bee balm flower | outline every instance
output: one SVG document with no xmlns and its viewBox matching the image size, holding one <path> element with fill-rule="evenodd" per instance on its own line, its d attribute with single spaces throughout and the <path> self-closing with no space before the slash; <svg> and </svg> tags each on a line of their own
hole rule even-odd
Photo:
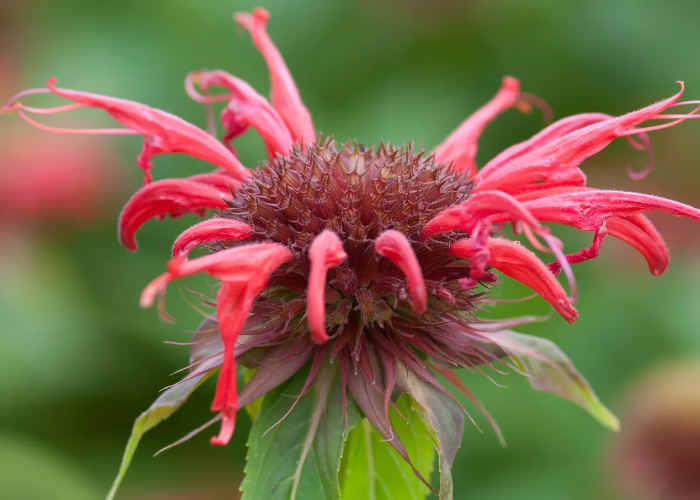
<svg viewBox="0 0 700 500">
<path fill-rule="evenodd" d="M 370 148 L 353 143 L 340 144 L 318 135 L 288 69 L 265 29 L 270 15 L 261 8 L 236 17 L 266 61 L 272 82 L 271 103 L 242 81 L 222 71 L 197 71 L 186 77 L 187 94 L 202 104 L 226 103 L 220 119 L 227 132 L 222 143 L 196 126 L 142 104 L 61 88 L 51 79 L 47 88 L 21 92 L 4 107 L 34 124 L 31 113 L 57 113 L 80 107 L 97 107 L 112 115 L 125 129 L 89 131 L 49 130 L 76 133 L 124 133 L 144 136 L 144 148 L 137 162 L 146 173 L 146 185 L 126 204 L 119 221 L 119 238 L 129 250 L 136 250 L 135 232 L 150 218 L 213 211 L 211 218 L 191 227 L 176 239 L 166 272 L 145 287 L 140 304 L 148 308 L 173 280 L 203 272 L 221 281 L 215 299 L 206 302 L 217 310 L 194 337 L 191 372 L 178 387 L 189 388 L 177 399 L 157 403 L 173 412 L 198 383 L 220 369 L 212 408 L 221 422 L 220 433 L 210 441 L 220 446 L 231 440 L 237 411 L 280 385 L 305 366 L 309 373 L 295 401 L 316 387 L 320 398 L 329 397 L 328 372 L 339 381 L 343 408 L 355 403 L 371 424 L 409 464 L 407 448 L 392 427 L 388 412 L 401 394 L 408 393 L 438 437 L 441 468 L 449 468 L 459 445 L 464 416 L 457 410 L 449 419 L 458 439 L 443 439 L 445 427 L 433 405 L 447 397 L 457 401 L 435 376 L 441 374 L 472 400 L 473 396 L 452 369 L 482 370 L 500 361 L 529 376 L 533 387 L 570 398 L 611 428 L 618 425 L 563 354 L 552 343 L 510 331 L 513 326 L 538 318 L 486 321 L 477 316 L 490 286 L 500 280 L 497 271 L 533 289 L 568 322 L 576 321 L 576 288 L 571 265 L 596 257 L 607 234 L 623 240 L 642 253 L 654 275 L 662 274 L 668 263 L 668 250 L 644 212 L 659 211 L 700 220 L 699 209 L 656 196 L 588 188 L 580 163 L 618 138 L 627 138 L 637 148 L 648 147 L 648 133 L 696 116 L 667 111 L 688 102 L 679 102 L 684 88 L 672 97 L 619 117 L 597 114 L 579 114 L 554 123 L 530 139 L 508 149 L 479 169 L 475 162 L 479 136 L 486 125 L 509 107 L 528 108 L 529 95 L 521 93 L 519 80 L 507 76 L 495 97 L 468 119 L 431 153 L 385 144 Z M 218 166 L 213 173 L 178 179 L 150 180 L 151 156 L 161 153 L 185 153 Z M 268 161 L 254 172 L 243 168 L 229 143 L 251 126 L 263 137 Z M 568 225 L 594 234 L 592 247 L 568 254 L 546 222 Z M 50 92 L 74 103 L 57 108 L 36 110 L 18 100 L 36 92 Z M 506 238 L 501 231 L 505 221 L 520 229 L 534 249 L 554 256 L 548 265 L 524 244 Z M 260 367 L 238 393 L 236 359 Z M 202 244 L 210 250 L 205 256 L 190 259 L 190 252 Z M 146 413 L 142 425 L 152 427 L 155 413 Z M 555 276 L 563 269 L 569 291 Z M 672 119 L 658 126 L 646 123 Z"/>
</svg>

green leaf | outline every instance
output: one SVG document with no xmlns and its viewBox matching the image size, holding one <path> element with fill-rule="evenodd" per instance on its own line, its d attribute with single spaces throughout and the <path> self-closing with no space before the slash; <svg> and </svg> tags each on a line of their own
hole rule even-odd
<svg viewBox="0 0 700 500">
<path fill-rule="evenodd" d="M 600 423 L 611 430 L 618 431 L 620 426 L 619 421 L 612 412 L 601 403 L 588 383 L 576 369 L 561 349 L 549 340 L 510 331 L 503 331 L 491 335 L 492 340 L 499 345 L 512 356 L 530 378 L 530 383 L 532 387 L 540 391 L 552 393 L 565 398 L 582 407 Z"/>
<path fill-rule="evenodd" d="M 435 385 L 423 380 L 400 364 L 397 373 L 397 386 L 407 392 L 402 397 L 408 398 L 422 425 L 438 452 L 438 460 L 440 479 L 439 499 L 444 500 L 451 500 L 453 496 L 453 487 L 451 469 L 457 452 L 460 446 L 464 429 L 464 414 L 461 408 L 446 394 Z"/>
<path fill-rule="evenodd" d="M 417 478 L 409 466 L 372 426 L 365 418 L 361 424 L 354 428 L 348 437 L 347 450 L 342 462 L 342 500 L 422 500 L 430 493 L 429 489 Z M 412 408 L 412 400 L 406 395 L 402 395 L 396 403 L 396 407 L 408 421 L 403 420 L 393 408 L 389 409 L 392 425 L 404 444 L 415 467 L 424 477 L 429 478 L 433 470 L 434 450 L 432 439 L 422 424 L 418 415 Z"/>
<path fill-rule="evenodd" d="M 248 414 L 253 422 L 260 412 L 264 398 L 264 396 L 261 396 L 249 404 L 245 405 L 245 410 Z M 250 369 L 244 367 L 244 377 L 245 383 L 248 383 L 253 377 L 257 369 Z"/>
<path fill-rule="evenodd" d="M 213 370 L 198 376 L 181 382 L 165 390 L 148 409 L 136 419 L 122 459 L 121 465 L 117 476 L 107 496 L 107 500 L 112 500 L 116 494 L 118 488 L 126 473 L 138 445 L 143 434 L 156 426 L 177 411 L 197 388 L 218 370 Z"/>
<path fill-rule="evenodd" d="M 292 411 L 287 415 L 303 386 L 309 370 L 302 370 L 293 377 L 289 383 L 267 394 L 264 399 L 262 408 L 251 430 L 248 443 L 249 448 L 244 480 L 242 486 L 243 500 L 293 499 L 315 500 L 340 499 L 340 489 L 338 472 L 348 431 L 362 418 L 353 401 L 348 401 L 347 425 L 342 404 L 339 376 L 334 365 L 324 364 L 312 389 L 300 399 Z"/>
</svg>

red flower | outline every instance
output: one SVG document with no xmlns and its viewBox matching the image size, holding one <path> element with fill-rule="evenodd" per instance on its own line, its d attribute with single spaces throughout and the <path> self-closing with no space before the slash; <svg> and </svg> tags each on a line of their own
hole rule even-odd
<svg viewBox="0 0 700 500">
<path fill-rule="evenodd" d="M 643 194 L 587 188 L 581 162 L 623 136 L 640 150 L 649 146 L 647 133 L 697 116 L 698 109 L 683 115 L 667 111 L 690 102 L 679 102 L 684 87 L 673 97 L 619 117 L 597 114 L 576 115 L 554 123 L 530 139 L 505 150 L 479 170 L 475 162 L 479 136 L 485 126 L 508 107 L 526 108 L 537 100 L 520 92 L 520 81 L 508 76 L 494 99 L 468 119 L 431 154 L 382 144 L 375 149 L 318 138 L 285 62 L 265 31 L 269 13 L 257 8 L 252 13 L 236 15 L 267 62 L 272 84 L 271 104 L 242 81 L 222 71 L 194 72 L 185 81 L 190 96 L 205 105 L 227 101 L 221 117 L 227 143 L 251 126 L 263 137 L 269 158 L 265 166 L 257 171 L 244 170 L 232 152 L 206 132 L 169 114 L 137 103 L 54 87 L 20 93 L 4 108 L 30 120 L 27 113 L 58 112 L 85 106 L 101 107 L 127 128 L 126 133 L 145 135 L 144 149 L 138 162 L 150 181 L 150 156 L 160 153 L 186 153 L 221 167 L 214 173 L 181 180 L 165 179 L 146 185 L 126 204 L 119 223 L 121 241 L 129 250 L 136 250 L 134 234 L 148 218 L 216 210 L 216 217 L 191 227 L 176 240 L 168 271 L 145 288 L 140 304 L 150 306 L 172 280 L 204 271 L 221 281 L 214 306 L 223 350 L 210 357 L 198 375 L 221 367 L 212 411 L 221 412 L 223 424 L 214 444 L 226 444 L 232 435 L 237 410 L 283 382 L 310 359 L 311 369 L 301 394 L 309 390 L 324 362 L 337 360 L 345 404 L 346 388 L 366 417 L 407 461 L 407 451 L 389 424 L 388 409 L 396 393 L 413 391 L 404 372 L 445 393 L 432 370 L 442 374 L 473 398 L 450 369 L 487 367 L 509 355 L 532 357 L 523 370 L 533 375 L 533 387 L 569 396 L 612 427 L 616 422 L 597 401 L 539 381 L 537 363 L 563 354 L 551 347 L 548 355 L 540 354 L 533 342 L 507 329 L 532 318 L 488 322 L 474 316 L 495 278 L 491 268 L 525 284 L 539 294 L 568 322 L 577 320 L 576 291 L 571 265 L 597 256 L 606 234 L 624 240 L 643 254 L 653 274 L 661 274 L 668 264 L 668 249 L 643 212 L 659 211 L 700 220 L 700 210 L 674 201 Z M 252 380 L 237 398 L 235 358 L 254 348 L 262 349 L 261 366 L 276 364 L 275 374 Z M 568 255 L 545 221 L 594 232 L 592 247 Z M 45 90 L 78 103 L 46 111 L 25 106 L 17 99 Z M 523 245 L 502 236 L 505 221 L 524 233 L 534 249 L 555 256 L 549 266 Z M 212 253 L 189 261 L 189 252 L 206 243 Z M 569 283 L 569 294 L 555 277 L 563 268 Z M 225 94 L 205 94 L 212 86 L 224 89 Z M 657 126 L 645 126 L 650 120 L 674 120 Z M 586 383 L 577 379 L 577 390 L 588 390 Z M 566 376 L 579 377 L 573 368 Z M 89 133 L 125 133 L 109 130 Z"/>
</svg>

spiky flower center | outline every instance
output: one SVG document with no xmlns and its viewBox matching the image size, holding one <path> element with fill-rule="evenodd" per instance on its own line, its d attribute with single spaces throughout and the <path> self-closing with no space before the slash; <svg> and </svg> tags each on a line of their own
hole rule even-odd
<svg viewBox="0 0 700 500">
<path fill-rule="evenodd" d="M 349 342 L 356 360 L 362 348 L 359 337 L 362 333 L 395 334 L 436 323 L 447 316 L 454 319 L 459 312 L 473 309 L 472 302 L 476 295 L 460 288 L 458 279 L 469 274 L 469 262 L 448 255 L 451 236 L 440 236 L 421 242 L 420 231 L 430 219 L 445 208 L 466 201 L 471 187 L 464 174 L 450 172 L 447 167 L 436 163 L 422 151 L 382 144 L 377 148 L 366 148 L 356 143 L 347 143 L 338 148 L 332 140 L 322 139 L 305 152 L 297 149 L 255 171 L 250 182 L 242 186 L 222 216 L 238 220 L 252 227 L 253 240 L 278 242 L 295 252 L 295 261 L 273 273 L 267 290 L 258 301 L 259 312 L 276 324 L 274 336 L 268 323 L 265 329 L 276 340 L 288 330 L 290 340 L 306 334 L 306 322 L 301 320 L 304 311 L 310 264 L 308 254 L 309 245 L 323 230 L 330 229 L 341 238 L 347 258 L 340 266 L 329 270 L 326 289 L 327 324 L 331 337 L 338 337 L 334 348 L 336 352 Z M 429 295 L 428 309 L 424 315 L 416 315 L 410 299 L 405 275 L 393 262 L 376 254 L 374 243 L 377 237 L 386 230 L 398 230 L 408 238 L 419 262 Z"/>
</svg>

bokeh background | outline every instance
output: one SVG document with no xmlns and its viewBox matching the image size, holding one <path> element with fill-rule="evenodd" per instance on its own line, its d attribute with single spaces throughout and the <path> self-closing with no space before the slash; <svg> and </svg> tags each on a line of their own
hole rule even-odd
<svg viewBox="0 0 700 500">
<path fill-rule="evenodd" d="M 292 1 L 180 0 L 0 0 L 0 102 L 23 88 L 43 86 L 48 77 L 57 76 L 61 85 L 144 102 L 204 126 L 203 109 L 185 96 L 182 79 L 192 69 L 226 69 L 265 93 L 269 86 L 265 67 L 246 34 L 237 31 L 230 14 L 261 4 L 273 12 L 269 30 L 283 53 L 320 130 L 339 139 L 355 138 L 364 143 L 419 141 L 432 148 L 469 114 L 492 96 L 506 73 L 521 78 L 524 89 L 549 101 L 557 118 L 580 112 L 625 113 L 677 92 L 676 80 L 685 80 L 688 99 L 700 99 L 700 67 L 697 63 L 699 3 L 695 0 L 589 0 L 581 3 L 552 0 L 298 0 Z M 115 223 L 121 206 L 142 181 L 134 160 L 141 146 L 138 138 L 52 136 L 5 115 L 0 124 L 0 498 L 12 500 L 92 499 L 104 497 L 115 474 L 134 418 L 174 379 L 168 375 L 186 364 L 186 348 L 162 344 L 163 340 L 185 341 L 200 319 L 173 286 L 167 303 L 178 324 L 160 323 L 155 311 L 138 309 L 139 290 L 162 270 L 173 238 L 195 218 L 149 223 L 139 235 L 140 249 L 134 256 L 119 246 Z M 569 327 L 558 317 L 520 330 L 552 339 L 569 355 L 607 405 L 624 418 L 621 437 L 606 431 L 573 404 L 531 390 L 525 380 L 514 375 L 499 378 L 505 389 L 469 373 L 463 377 L 499 421 L 509 445 L 503 450 L 482 419 L 483 434 L 468 426 L 453 472 L 457 499 L 624 499 L 635 467 L 620 441 L 644 409 L 629 402 L 630 398 L 683 411 L 700 386 L 697 368 L 684 377 L 687 392 L 669 403 L 661 398 L 679 377 L 640 391 L 638 380 L 700 360 L 700 224 L 652 213 L 672 252 L 672 265 L 664 277 L 651 277 L 641 256 L 619 242 L 606 240 L 602 257 L 575 267 L 580 286 L 579 321 Z M 153 453 L 209 419 L 210 387 L 203 388 L 172 418 L 145 436 L 120 492 L 122 499 L 236 499 L 246 451 L 247 418 L 242 416 L 232 445 L 224 448 L 209 447 L 207 433 L 152 459 Z M 658 163 L 649 178 L 637 182 L 627 179 L 625 167 L 642 168 L 647 157 L 620 141 L 584 164 L 591 185 L 636 190 L 700 205 L 700 124 L 696 121 L 652 134 Z M 489 127 L 481 140 L 480 163 L 512 143 L 528 137 L 542 127 L 542 116 L 510 110 Z M 155 178 L 207 171 L 208 165 L 185 157 L 160 155 L 155 161 Z M 251 133 L 236 143 L 243 163 L 252 166 L 264 155 L 261 141 Z M 547 312 L 545 302 L 539 300 L 499 306 L 494 316 Z M 568 249 L 589 246 L 590 235 L 561 230 Z M 503 297 L 523 296 L 525 289 L 508 282 L 497 292 Z M 99 114 L 88 114 L 89 124 L 109 123 Z M 48 117 L 50 123 L 73 123 L 69 117 Z"/>
</svg>

